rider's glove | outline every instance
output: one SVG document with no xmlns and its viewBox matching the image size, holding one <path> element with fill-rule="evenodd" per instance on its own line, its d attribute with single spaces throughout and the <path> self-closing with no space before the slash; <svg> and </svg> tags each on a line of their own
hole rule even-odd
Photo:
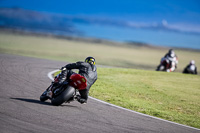
<svg viewBox="0 0 200 133">
<path fill-rule="evenodd" d="M 59 70 L 63 70 L 62 71 L 67 69 L 65 68 L 67 67 L 63 67 Z"/>
</svg>

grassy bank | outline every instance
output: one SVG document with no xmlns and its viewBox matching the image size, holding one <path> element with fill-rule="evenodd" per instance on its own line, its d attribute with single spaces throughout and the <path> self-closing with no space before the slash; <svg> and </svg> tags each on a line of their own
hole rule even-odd
<svg viewBox="0 0 200 133">
<path fill-rule="evenodd" d="M 195 127 L 200 128 L 200 98 L 199 100 L 200 92 L 200 77 L 198 76 L 179 74 L 181 73 L 173 73 L 155 72 L 142 70 L 128 69 L 123 69 L 113 68 L 115 69 L 107 68 L 99 68 L 98 71 L 99 76 L 98 80 L 94 85 L 90 92 L 90 95 L 101 100 L 133 110 L 161 118 L 172 121 Z"/>
<path fill-rule="evenodd" d="M 168 50 L 163 48 L 156 48 L 132 46 L 123 44 L 112 44 L 88 42 L 83 42 L 49 37 L 22 35 L 17 34 L 0 32 L 0 53 L 6 53 L 27 56 L 72 62 L 86 59 L 84 58 L 91 55 L 96 58 L 98 65 L 107 65 L 121 67 L 126 67 L 124 68 L 98 68 L 98 79 L 90 91 L 90 95 L 96 98 L 133 110 L 147 114 L 194 127 L 200 128 L 200 101 L 199 97 L 200 93 L 200 75 L 189 75 L 178 73 L 170 73 L 151 71 L 148 70 L 154 70 L 158 64 L 160 59 Z M 199 69 L 200 67 L 200 51 L 175 50 L 179 58 L 178 71 L 181 72 L 191 58 L 195 60 Z M 145 70 L 136 70 L 138 69 L 147 69 Z"/>
</svg>

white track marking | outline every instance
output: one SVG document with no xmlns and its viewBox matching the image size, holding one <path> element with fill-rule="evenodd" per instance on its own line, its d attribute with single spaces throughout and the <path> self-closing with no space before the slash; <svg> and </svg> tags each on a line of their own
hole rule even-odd
<svg viewBox="0 0 200 133">
<path fill-rule="evenodd" d="M 138 114 L 148 117 L 163 121 L 174 124 L 189 128 L 193 129 L 198 130 L 200 131 L 200 129 L 196 128 L 181 124 L 166 120 L 156 117 L 145 114 L 138 112 L 128 109 L 122 107 L 109 103 L 106 102 L 92 97 L 90 95 L 89 98 L 102 103 L 108 105 L 118 108 L 124 110 Z M 52 71 L 48 73 L 48 77 L 53 81 L 54 79 L 53 74 L 58 71 L 60 71 L 58 69 L 53 71 Z"/>
<path fill-rule="evenodd" d="M 54 79 L 53 74 L 58 71 L 60 70 L 59 69 L 49 72 L 47 76 L 53 81 Z"/>
</svg>

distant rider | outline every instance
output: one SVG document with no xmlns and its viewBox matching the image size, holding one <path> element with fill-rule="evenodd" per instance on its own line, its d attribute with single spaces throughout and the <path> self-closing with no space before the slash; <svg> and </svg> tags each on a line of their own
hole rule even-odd
<svg viewBox="0 0 200 133">
<path fill-rule="evenodd" d="M 80 96 L 77 96 L 77 98 L 78 102 L 82 103 L 80 104 L 87 103 L 88 95 L 90 88 L 95 82 L 97 79 L 97 69 L 95 65 L 96 61 L 95 63 L 95 58 L 91 57 L 87 57 L 85 60 L 85 62 L 80 61 L 75 63 L 67 64 L 66 66 L 62 67 L 62 69 L 64 68 L 68 69 L 63 71 L 62 71 L 59 76 L 59 84 L 63 84 L 61 83 L 64 82 L 67 78 L 68 80 L 70 76 L 76 72 L 71 71 L 73 70 L 71 69 L 77 69 L 79 70 L 78 74 L 79 74 L 84 77 L 85 77 L 87 81 L 87 85 L 86 89 L 80 90 L 79 89 Z"/>
<path fill-rule="evenodd" d="M 166 61 L 168 64 L 169 65 L 166 70 L 168 72 L 173 72 L 177 67 L 178 62 L 178 58 L 173 49 L 171 49 L 167 52 L 169 53 L 165 53 L 167 54 L 161 59 L 161 63 L 164 61 Z"/>
<path fill-rule="evenodd" d="M 187 65 L 183 71 L 183 73 L 193 74 L 197 74 L 197 67 L 195 65 L 195 61 L 193 60 L 192 59 L 188 65 Z"/>
</svg>

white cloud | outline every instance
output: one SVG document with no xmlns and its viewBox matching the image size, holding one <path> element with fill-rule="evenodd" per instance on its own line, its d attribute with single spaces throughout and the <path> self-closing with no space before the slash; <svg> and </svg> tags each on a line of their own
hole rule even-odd
<svg viewBox="0 0 200 133">
<path fill-rule="evenodd" d="M 164 26 L 168 26 L 168 22 L 164 19 L 162 21 L 162 25 Z"/>
</svg>

